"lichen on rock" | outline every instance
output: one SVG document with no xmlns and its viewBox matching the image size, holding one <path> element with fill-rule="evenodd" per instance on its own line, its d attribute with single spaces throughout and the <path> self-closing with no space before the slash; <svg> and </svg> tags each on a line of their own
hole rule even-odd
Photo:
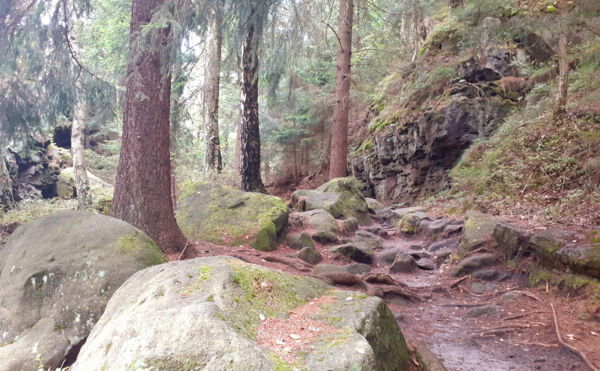
<svg viewBox="0 0 600 371">
<path fill-rule="evenodd" d="M 157 370 L 233 369 L 290 370 L 295 368 L 303 370 L 319 369 L 346 370 L 355 365 L 362 369 L 407 370 L 409 357 L 404 338 L 388 307 L 381 299 L 352 292 L 337 290 L 314 278 L 293 276 L 285 273 L 246 263 L 234 258 L 221 256 L 172 262 L 140 271 L 129 279 L 114 295 L 80 353 L 73 371 L 153 367 Z M 280 349 L 273 349 L 259 342 L 258 334 L 264 321 L 286 321 L 292 311 L 324 296 L 330 299 L 307 318 L 328 327 L 332 331 L 314 332 L 309 347 L 293 350 L 295 361 L 290 363 L 277 355 Z M 155 295 L 159 288 L 161 296 Z"/>
<path fill-rule="evenodd" d="M 275 249 L 278 239 L 288 222 L 288 208 L 280 198 L 259 193 L 245 192 L 223 185 L 211 183 L 189 183 L 184 186 L 178 202 L 176 215 L 178 224 L 188 239 L 205 241 L 219 244 L 232 245 L 238 245 L 247 244 L 258 250 L 268 251 Z"/>
<path fill-rule="evenodd" d="M 58 367 L 71 349 L 76 347 L 85 339 L 100 316 L 113 292 L 131 275 L 141 269 L 165 262 L 165 258 L 151 239 L 143 233 L 124 221 L 89 212 L 67 212 L 48 216 L 22 226 L 15 231 L 0 252 L 0 369 L 37 370 L 41 361 L 46 367 Z"/>
</svg>

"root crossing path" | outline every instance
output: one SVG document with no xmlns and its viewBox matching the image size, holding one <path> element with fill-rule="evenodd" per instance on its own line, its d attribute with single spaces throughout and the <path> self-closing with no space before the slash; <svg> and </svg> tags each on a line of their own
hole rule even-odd
<svg viewBox="0 0 600 371">
<path fill-rule="evenodd" d="M 227 247 L 195 242 L 189 246 L 184 258 L 218 255 L 229 255 L 250 262 L 300 275 L 309 275 L 350 290 L 358 290 L 382 297 L 390 306 L 411 347 L 418 350 L 419 355 L 414 357 L 415 369 L 419 369 L 416 357 L 437 358 L 444 367 L 430 368 L 466 371 L 495 370 L 542 370 L 549 371 L 580 370 L 595 370 L 600 361 L 600 324 L 581 319 L 581 310 L 586 302 L 547 287 L 531 288 L 524 271 L 514 268 L 509 270 L 500 257 L 476 274 L 457 276 L 453 274 L 458 262 L 453 253 L 446 259 L 438 253 L 428 251 L 426 238 L 404 234 L 383 222 L 347 234 L 342 240 L 350 240 L 358 233 L 367 231 L 380 237 L 381 246 L 375 249 L 369 272 L 332 271 L 331 266 L 348 267 L 357 262 L 331 251 L 335 244 L 314 244 L 324 259 L 318 265 L 330 267 L 324 271 L 297 258 L 297 252 L 282 244 L 276 251 L 265 253 L 243 246 Z M 389 267 L 397 262 L 390 255 L 397 252 L 413 256 L 416 260 L 427 259 L 428 264 L 407 268 L 405 273 Z M 484 253 L 493 255 L 494 251 L 476 251 L 466 258 Z M 294 232 L 302 232 L 296 225 Z"/>
</svg>

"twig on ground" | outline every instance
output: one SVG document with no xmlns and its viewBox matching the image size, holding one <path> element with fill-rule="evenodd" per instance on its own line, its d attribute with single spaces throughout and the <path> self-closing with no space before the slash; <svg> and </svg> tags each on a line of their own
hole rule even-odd
<svg viewBox="0 0 600 371">
<path fill-rule="evenodd" d="M 551 302 L 550 307 L 551 307 L 554 321 L 556 335 L 559 343 L 564 347 L 577 355 L 594 371 L 600 371 L 586 356 L 586 355 L 577 348 L 571 345 L 564 342 L 560 333 L 558 321 L 555 309 L 553 304 Z"/>
<path fill-rule="evenodd" d="M 441 306 L 446 307 L 465 307 L 463 308 L 479 307 L 483 305 L 479 303 L 466 304 L 468 303 L 451 303 L 447 304 L 441 304 Z"/>
<path fill-rule="evenodd" d="M 525 291 L 517 290 L 519 291 L 513 291 L 516 293 L 520 293 L 529 297 L 539 302 L 543 302 L 542 301 L 540 298 L 533 294 L 529 292 Z"/>
<path fill-rule="evenodd" d="M 530 315 L 542 313 L 547 313 L 543 311 L 533 311 L 535 312 L 530 312 L 512 316 L 503 318 L 502 320 L 505 321 L 513 320 L 522 318 L 527 316 Z"/>
<path fill-rule="evenodd" d="M 451 283 L 450 283 L 449 287 L 452 288 L 453 288 L 466 279 L 470 277 L 471 276 L 467 275 L 456 280 Z"/>
<path fill-rule="evenodd" d="M 183 256 L 187 248 L 190 244 L 190 243 L 191 242 L 187 241 L 185 246 L 184 247 L 177 260 L 180 261 Z"/>
<path fill-rule="evenodd" d="M 510 343 L 514 346 L 531 345 L 533 345 L 538 346 L 546 348 L 552 348 L 559 347 L 559 345 L 557 344 L 551 344 L 535 342 L 518 342 L 516 343 Z"/>
</svg>

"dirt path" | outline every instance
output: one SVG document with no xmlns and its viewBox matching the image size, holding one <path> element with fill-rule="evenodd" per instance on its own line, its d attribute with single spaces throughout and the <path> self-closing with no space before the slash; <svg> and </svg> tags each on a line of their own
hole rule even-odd
<svg viewBox="0 0 600 371">
<path fill-rule="evenodd" d="M 487 370 L 591 370 L 580 357 L 559 344 L 550 302 L 556 307 L 559 331 L 566 342 L 582 351 L 595 364 L 600 365 L 600 323 L 587 321 L 581 318 L 581 311 L 585 301 L 559 294 L 551 290 L 528 288 L 526 276 L 513 273 L 501 264 L 492 268 L 505 278 L 489 282 L 468 277 L 459 282 L 449 274 L 450 266 L 443 263 L 438 269 L 429 271 L 419 269 L 410 273 L 398 273 L 390 276 L 418 291 L 423 301 L 412 303 L 396 298 L 386 300 L 392 309 L 409 343 L 422 342 L 439 358 L 448 370 L 472 371 Z M 232 255 L 247 261 L 297 274 L 310 275 L 310 271 L 298 269 L 289 265 L 265 261 L 264 253 L 242 246 L 233 248 L 204 244 L 193 244 L 185 258 L 214 255 Z M 408 249 L 420 241 L 392 231 L 392 235 L 385 239 L 384 248 L 399 247 Z M 346 258 L 332 256 L 328 251 L 329 246 L 316 245 L 317 249 L 323 254 L 324 263 L 343 265 L 351 262 Z M 289 256 L 296 251 L 281 245 L 272 255 Z M 388 273 L 388 268 L 373 263 L 372 273 Z M 487 310 L 491 312 L 479 315 L 472 312 Z"/>
<path fill-rule="evenodd" d="M 524 286 L 522 277 L 511 277 L 501 282 L 484 282 L 467 278 L 453 288 L 439 292 L 434 291 L 425 301 L 416 305 L 405 305 L 391 304 L 392 309 L 396 314 L 402 329 L 410 340 L 421 340 L 441 360 L 448 370 L 474 371 L 483 369 L 496 370 L 590 370 L 579 357 L 559 346 L 557 342 L 551 310 L 545 301 L 546 297 Z M 448 270 L 448 265 L 442 265 L 439 270 L 429 271 L 420 270 L 414 273 L 394 275 L 411 287 L 441 286 L 453 279 L 444 272 Z M 468 313 L 480 308 L 493 308 L 496 312 L 469 318 Z M 396 240 L 397 245 L 405 242 Z"/>
</svg>

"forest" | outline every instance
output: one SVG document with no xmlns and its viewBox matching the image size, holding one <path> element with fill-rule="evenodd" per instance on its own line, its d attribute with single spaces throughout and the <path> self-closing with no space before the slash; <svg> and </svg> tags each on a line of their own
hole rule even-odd
<svg viewBox="0 0 600 371">
<path fill-rule="evenodd" d="M 600 370 L 600 1 L 587 0 L 0 0 L 0 371 L 111 370 Z"/>
</svg>

